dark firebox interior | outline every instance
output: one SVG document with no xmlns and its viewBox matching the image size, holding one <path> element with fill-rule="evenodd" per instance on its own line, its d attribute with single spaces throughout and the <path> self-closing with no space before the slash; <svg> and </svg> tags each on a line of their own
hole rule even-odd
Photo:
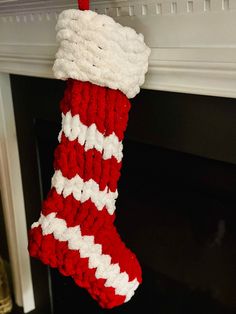
<svg viewBox="0 0 236 314">
<path fill-rule="evenodd" d="M 236 187 L 236 130 L 234 126 L 236 119 L 236 99 L 143 90 L 132 102 L 129 124 L 124 143 L 124 155 L 122 173 L 119 185 L 119 197 L 117 202 L 116 225 L 124 241 L 137 255 L 143 268 L 143 283 L 129 303 L 110 311 L 110 313 L 146 313 L 173 314 L 182 313 L 221 314 L 236 313 L 236 297 L 235 293 L 236 281 L 236 233 L 235 229 L 236 219 L 235 209 Z M 59 102 L 63 94 L 65 83 L 53 80 L 12 75 L 11 80 L 18 139 L 28 227 L 38 218 L 42 199 L 47 195 L 53 170 L 53 152 L 57 144 L 57 138 L 60 128 Z M 34 288 L 37 308 L 34 313 L 104 313 L 109 311 L 100 309 L 86 291 L 76 286 L 71 278 L 61 276 L 56 269 L 49 269 L 38 261 L 31 259 Z"/>
</svg>

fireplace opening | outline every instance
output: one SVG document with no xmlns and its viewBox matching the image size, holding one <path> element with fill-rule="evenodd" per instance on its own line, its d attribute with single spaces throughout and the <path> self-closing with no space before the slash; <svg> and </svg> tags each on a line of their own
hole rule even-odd
<svg viewBox="0 0 236 314">
<path fill-rule="evenodd" d="M 126 244 L 137 254 L 143 268 L 143 283 L 131 301 L 124 305 L 111 311 L 111 313 L 128 313 L 149 311 L 156 313 L 217 313 L 221 314 L 236 313 L 235 283 L 236 275 L 235 267 L 236 259 L 235 241 L 236 237 L 235 227 L 236 219 L 235 209 L 236 163 L 235 141 L 236 135 L 232 127 L 236 117 L 235 100 L 231 99 L 153 91 L 142 91 L 140 95 L 132 101 L 129 125 L 124 143 L 124 156 L 120 182 L 118 187 L 119 195 L 117 206 L 116 226 Z M 42 202 L 50 188 L 53 171 L 53 152 L 57 144 L 57 138 L 60 128 L 59 102 L 63 94 L 65 83 L 53 80 L 12 75 L 11 80 L 24 192 L 25 204 L 28 227 L 38 219 Z M 94 314 L 108 312 L 99 308 L 86 291 L 76 286 L 71 278 L 61 276 L 57 270 L 48 268 L 36 260 L 31 259 L 36 308 L 35 313 L 78 313 L 78 309 Z"/>
</svg>

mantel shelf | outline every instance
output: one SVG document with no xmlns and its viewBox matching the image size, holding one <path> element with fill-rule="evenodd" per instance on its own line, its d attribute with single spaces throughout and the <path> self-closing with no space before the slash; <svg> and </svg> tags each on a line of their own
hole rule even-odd
<svg viewBox="0 0 236 314">
<path fill-rule="evenodd" d="M 150 89 L 220 96 L 229 97 L 236 97 L 236 38 L 235 34 L 236 24 L 236 0 L 177 0 L 173 1 L 167 0 L 133 0 L 129 1 L 111 0 L 98 0 L 91 2 L 91 9 L 111 16 L 124 25 L 130 26 L 143 33 L 147 43 L 152 49 L 149 69 L 144 87 Z M 63 9 L 76 7 L 76 1 L 56 0 L 42 1 L 31 1 L 18 0 L 14 1 L 0 1 L 0 71 L 2 72 L 33 76 L 53 78 L 51 69 L 57 47 L 55 39 L 55 26 L 58 15 Z"/>
</svg>

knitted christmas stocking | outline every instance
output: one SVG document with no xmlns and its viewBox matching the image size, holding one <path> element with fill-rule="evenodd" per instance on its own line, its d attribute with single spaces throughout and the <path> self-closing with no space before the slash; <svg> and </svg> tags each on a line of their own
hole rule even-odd
<svg viewBox="0 0 236 314">
<path fill-rule="evenodd" d="M 122 26 L 109 17 L 87 10 L 66 10 L 60 14 L 57 25 L 57 38 L 60 43 L 53 69 L 56 78 L 67 80 L 67 86 L 60 106 L 62 114 L 62 129 L 59 135 L 59 144 L 55 151 L 54 160 L 54 172 L 51 189 L 46 199 L 43 203 L 41 215 L 38 221 L 33 224 L 29 236 L 29 251 L 31 256 L 38 258 L 45 264 L 58 268 L 63 275 L 72 277 L 76 284 L 87 289 L 91 295 L 102 307 L 109 308 L 122 304 L 130 299 L 141 282 L 141 270 L 135 255 L 128 249 L 122 241 L 114 225 L 115 213 L 115 202 L 118 195 L 117 190 L 117 184 L 120 174 L 122 155 L 122 142 L 127 123 L 130 106 L 129 98 L 134 97 L 139 91 L 139 87 L 143 83 L 148 64 L 149 48 L 145 45 L 142 34 L 138 34 L 132 29 Z"/>
</svg>

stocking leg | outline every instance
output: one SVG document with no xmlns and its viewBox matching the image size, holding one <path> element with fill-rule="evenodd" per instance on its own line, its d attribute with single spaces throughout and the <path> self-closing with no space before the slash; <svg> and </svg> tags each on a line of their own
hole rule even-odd
<svg viewBox="0 0 236 314">
<path fill-rule="evenodd" d="M 118 195 L 117 190 L 117 184 L 120 174 L 122 155 L 122 142 L 127 123 L 130 106 L 129 100 L 122 92 L 99 86 L 70 79 L 60 106 L 62 114 L 62 129 L 59 136 L 59 144 L 55 151 L 54 167 L 55 171 L 52 180 L 52 187 L 43 205 L 41 216 L 38 222 L 34 223 L 30 232 L 29 251 L 31 255 L 41 260 L 52 267 L 58 268 L 61 273 L 67 276 L 71 276 L 78 285 L 87 289 L 93 298 L 97 300 L 102 307 L 111 308 L 129 300 L 141 281 L 141 269 L 135 256 L 123 243 L 114 225 L 115 213 L 115 201 Z"/>
</svg>

